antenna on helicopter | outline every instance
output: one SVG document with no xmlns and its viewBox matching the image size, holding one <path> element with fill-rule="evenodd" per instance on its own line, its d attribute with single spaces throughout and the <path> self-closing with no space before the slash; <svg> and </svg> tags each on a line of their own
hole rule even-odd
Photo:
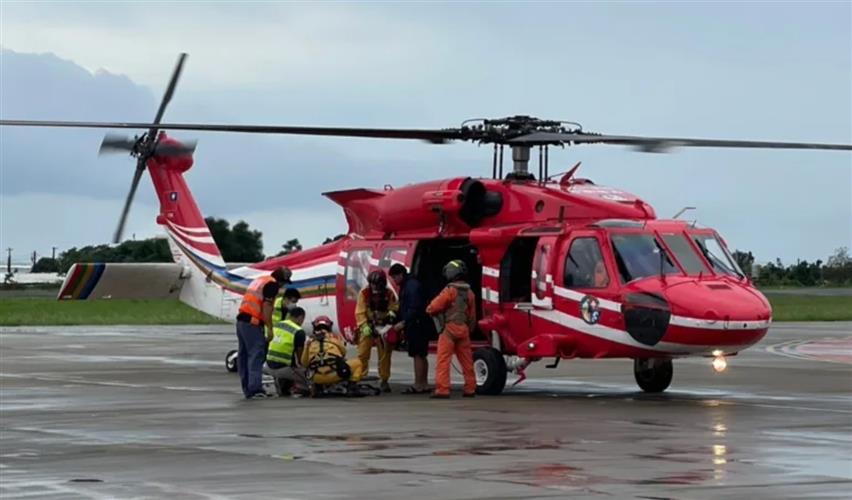
<svg viewBox="0 0 852 500">
<path fill-rule="evenodd" d="M 694 210 L 697 208 L 690 206 L 686 206 L 676 213 L 672 218 L 673 219 L 677 219 L 684 213 L 689 210 Z"/>
</svg>

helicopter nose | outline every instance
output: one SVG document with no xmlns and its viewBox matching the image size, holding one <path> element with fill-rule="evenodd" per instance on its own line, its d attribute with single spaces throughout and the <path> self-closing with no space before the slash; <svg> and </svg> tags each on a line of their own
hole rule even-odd
<svg viewBox="0 0 852 500">
<path fill-rule="evenodd" d="M 756 342 L 764 336 L 771 321 L 771 308 L 764 296 L 750 285 L 731 281 L 692 281 L 676 284 L 664 290 L 664 295 L 670 307 L 671 313 L 665 339 L 668 342 L 688 345 L 718 347 L 727 352 L 733 352 Z"/>
</svg>

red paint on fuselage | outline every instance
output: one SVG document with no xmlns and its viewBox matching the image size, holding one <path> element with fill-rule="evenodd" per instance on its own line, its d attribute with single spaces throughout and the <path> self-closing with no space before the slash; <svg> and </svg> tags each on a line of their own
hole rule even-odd
<svg viewBox="0 0 852 500">
<path fill-rule="evenodd" d="M 546 357 L 662 357 L 709 354 L 717 348 L 731 354 L 758 342 L 766 333 L 772 312 L 767 301 L 746 279 L 716 272 L 708 259 L 699 255 L 693 242 L 688 243 L 706 270 L 697 275 L 688 273 L 679 261 L 675 272 L 662 276 L 653 276 L 622 283 L 610 239 L 613 234 L 679 234 L 688 239 L 697 234 L 716 235 L 711 229 L 696 229 L 680 220 L 658 220 L 652 207 L 634 195 L 581 180 L 542 184 L 532 181 L 478 180 L 488 193 L 499 193 L 502 205 L 498 213 L 481 218 L 472 228 L 459 212 L 464 200 L 460 195 L 466 178 L 454 178 L 382 190 L 356 189 L 325 194 L 342 207 L 350 227 L 346 239 L 252 265 L 253 269 L 269 270 L 284 264 L 296 269 L 331 263 L 337 271 L 336 288 L 339 325 L 347 329 L 352 321 L 354 301 L 347 297 L 347 257 L 354 248 L 369 252 L 369 270 L 390 265 L 380 260 L 387 248 L 406 248 L 404 263 L 411 268 L 421 243 L 449 240 L 469 241 L 482 271 L 479 294 L 482 334 L 489 343 L 499 344 L 503 352 L 536 359 Z M 160 221 L 195 227 L 205 224 L 181 174 L 193 165 L 191 157 L 149 159 L 151 175 L 161 203 Z M 631 293 L 651 294 L 666 301 L 673 319 L 658 342 L 646 346 L 630 335 L 621 308 Z M 566 255 L 573 240 L 581 236 L 598 240 L 609 277 L 609 285 L 596 289 L 572 288 L 564 282 Z M 503 260 L 516 238 L 534 238 L 542 261 L 536 261 L 527 297 L 513 298 L 506 295 Z M 580 302 L 589 299 L 600 305 L 594 318 L 585 318 Z M 630 220 L 634 227 L 612 227 L 600 221 Z M 438 273 L 439 267 L 420 272 Z"/>
</svg>

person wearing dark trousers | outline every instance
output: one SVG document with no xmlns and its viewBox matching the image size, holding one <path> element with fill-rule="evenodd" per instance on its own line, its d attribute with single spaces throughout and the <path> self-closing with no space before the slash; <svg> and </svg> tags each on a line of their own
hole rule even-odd
<svg viewBox="0 0 852 500">
<path fill-rule="evenodd" d="M 398 263 L 392 265 L 389 270 L 389 275 L 398 287 L 400 293 L 398 322 L 392 327 L 399 332 L 403 332 L 407 343 L 408 356 L 413 359 L 415 380 L 413 385 L 404 390 L 404 394 L 425 394 L 430 392 L 428 385 L 428 349 L 430 338 L 430 319 L 426 312 L 427 301 L 421 283 L 415 277 L 410 275 L 404 265 Z"/>
<path fill-rule="evenodd" d="M 237 365 L 243 393 L 247 399 L 262 399 L 268 397 L 262 386 L 262 372 L 266 354 L 266 346 L 273 338 L 273 329 L 272 316 L 274 302 L 282 285 L 289 283 L 292 273 L 288 267 L 279 267 L 270 274 L 259 277 L 251 282 L 245 293 L 237 315 L 236 330 L 239 345 Z"/>
</svg>

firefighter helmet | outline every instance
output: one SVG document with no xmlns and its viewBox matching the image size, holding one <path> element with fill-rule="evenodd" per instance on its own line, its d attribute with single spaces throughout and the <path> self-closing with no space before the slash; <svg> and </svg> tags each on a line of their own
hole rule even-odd
<svg viewBox="0 0 852 500">
<path fill-rule="evenodd" d="M 444 266 L 443 271 L 443 275 L 447 281 L 452 281 L 464 278 L 467 273 L 467 267 L 464 261 L 456 259 L 449 262 Z"/>
<path fill-rule="evenodd" d="M 314 330 L 321 328 L 331 331 L 333 326 L 333 322 L 328 316 L 322 315 L 313 320 L 312 323 Z"/>
<path fill-rule="evenodd" d="M 385 272 L 382 270 L 375 270 L 370 272 L 368 276 L 368 283 L 380 289 L 383 289 L 387 287 L 387 278 Z"/>
</svg>

